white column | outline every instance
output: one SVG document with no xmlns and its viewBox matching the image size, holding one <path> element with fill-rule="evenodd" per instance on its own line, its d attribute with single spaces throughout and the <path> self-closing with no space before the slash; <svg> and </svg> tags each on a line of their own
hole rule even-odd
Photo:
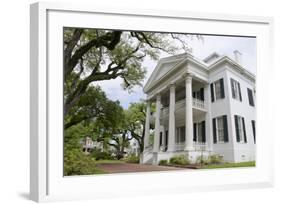
<svg viewBox="0 0 281 205">
<path fill-rule="evenodd" d="M 145 130 L 144 143 L 144 151 L 149 145 L 150 129 L 150 112 L 151 114 L 150 107 L 150 103 L 151 102 L 147 101 L 146 114 Z"/>
<path fill-rule="evenodd" d="M 213 139 L 211 138 L 212 134 L 212 126 L 211 111 L 211 107 L 210 90 L 210 85 L 208 84 L 204 86 L 204 98 L 205 108 L 207 111 L 205 117 L 205 125 L 206 133 L 205 131 L 206 137 L 206 144 L 208 147 L 206 148 L 210 151 L 212 151 Z"/>
<path fill-rule="evenodd" d="M 170 89 L 170 94 L 169 111 L 169 121 L 168 138 L 168 151 L 172 151 L 174 150 L 175 138 L 175 85 L 173 84 L 171 84 Z"/>
<path fill-rule="evenodd" d="M 153 148 L 153 152 L 158 152 L 159 150 L 159 145 L 160 129 L 160 116 L 161 100 L 161 96 L 159 95 L 157 95 L 156 101 L 156 105 L 155 122 L 155 128 L 154 139 Z"/>
<path fill-rule="evenodd" d="M 186 88 L 186 110 L 185 117 L 186 115 L 185 128 L 185 150 L 193 150 L 193 114 L 192 109 L 193 105 L 192 98 L 192 76 L 189 74 L 188 73 L 185 80 Z"/>
</svg>

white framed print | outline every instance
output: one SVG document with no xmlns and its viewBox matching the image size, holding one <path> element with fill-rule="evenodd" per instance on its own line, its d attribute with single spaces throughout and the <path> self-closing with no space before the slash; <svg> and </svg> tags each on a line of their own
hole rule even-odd
<svg viewBox="0 0 281 205">
<path fill-rule="evenodd" d="M 40 3 L 31 4 L 30 26 L 31 67 L 30 104 L 31 111 L 30 158 L 30 198 L 38 202 L 59 200 L 90 199 L 134 195 L 141 195 L 212 190 L 236 189 L 273 186 L 273 132 L 270 128 L 273 114 L 265 108 L 272 107 L 272 101 L 268 100 L 274 93 L 270 82 L 274 69 L 272 65 L 273 21 L 270 17 L 245 16 L 190 12 L 145 10 L 116 8 L 98 8 L 92 4 Z"/>
</svg>

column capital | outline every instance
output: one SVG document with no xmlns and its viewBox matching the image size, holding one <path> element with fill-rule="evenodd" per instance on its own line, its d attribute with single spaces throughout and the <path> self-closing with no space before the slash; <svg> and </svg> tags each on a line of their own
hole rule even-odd
<svg viewBox="0 0 281 205">
<path fill-rule="evenodd" d="M 176 85 L 176 83 L 175 82 L 171 82 L 168 86 L 168 88 L 173 89 L 175 89 Z"/>
<path fill-rule="evenodd" d="M 151 99 L 145 99 L 144 102 L 148 104 L 152 103 L 151 102 Z"/>
<path fill-rule="evenodd" d="M 156 94 L 156 100 L 161 100 L 161 93 L 159 92 L 157 93 Z"/>
<path fill-rule="evenodd" d="M 195 75 L 189 72 L 187 72 L 183 74 L 183 78 L 186 80 L 192 80 L 192 79 L 194 76 Z"/>
</svg>

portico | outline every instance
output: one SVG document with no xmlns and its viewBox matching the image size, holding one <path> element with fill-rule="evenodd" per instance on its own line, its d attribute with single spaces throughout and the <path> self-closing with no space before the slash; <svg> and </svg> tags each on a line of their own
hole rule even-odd
<svg viewBox="0 0 281 205">
<path fill-rule="evenodd" d="M 201 138 L 200 142 L 195 140 L 194 129 L 194 123 L 201 119 L 205 120 L 207 116 L 207 106 L 205 102 L 208 87 L 206 82 L 200 81 L 190 72 L 186 72 L 180 79 L 170 82 L 166 87 L 166 88 L 147 99 L 146 124 L 144 144 L 145 145 L 144 156 L 150 155 L 153 158 L 151 163 L 156 164 L 160 160 L 160 156 L 164 157 L 164 156 L 182 153 L 186 154 L 190 154 L 197 150 L 198 150 L 198 145 L 204 146 L 204 150 L 207 151 L 206 142 L 206 138 Z M 151 133 L 149 128 L 152 123 L 154 127 L 153 145 L 148 144 Z M 151 116 L 151 104 L 155 104 L 155 113 Z M 198 135 L 197 129 L 195 131 Z"/>
</svg>

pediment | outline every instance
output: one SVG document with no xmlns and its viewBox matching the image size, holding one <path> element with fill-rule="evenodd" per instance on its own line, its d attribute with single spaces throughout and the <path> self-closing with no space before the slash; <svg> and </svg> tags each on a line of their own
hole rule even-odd
<svg viewBox="0 0 281 205">
<path fill-rule="evenodd" d="M 184 58 L 176 58 L 178 59 L 169 60 L 169 61 L 162 59 L 159 61 L 153 72 L 147 82 L 145 86 L 144 85 L 144 90 L 147 90 L 152 84 L 160 79 L 167 73 L 174 68 L 177 64 L 181 62 Z"/>
</svg>

